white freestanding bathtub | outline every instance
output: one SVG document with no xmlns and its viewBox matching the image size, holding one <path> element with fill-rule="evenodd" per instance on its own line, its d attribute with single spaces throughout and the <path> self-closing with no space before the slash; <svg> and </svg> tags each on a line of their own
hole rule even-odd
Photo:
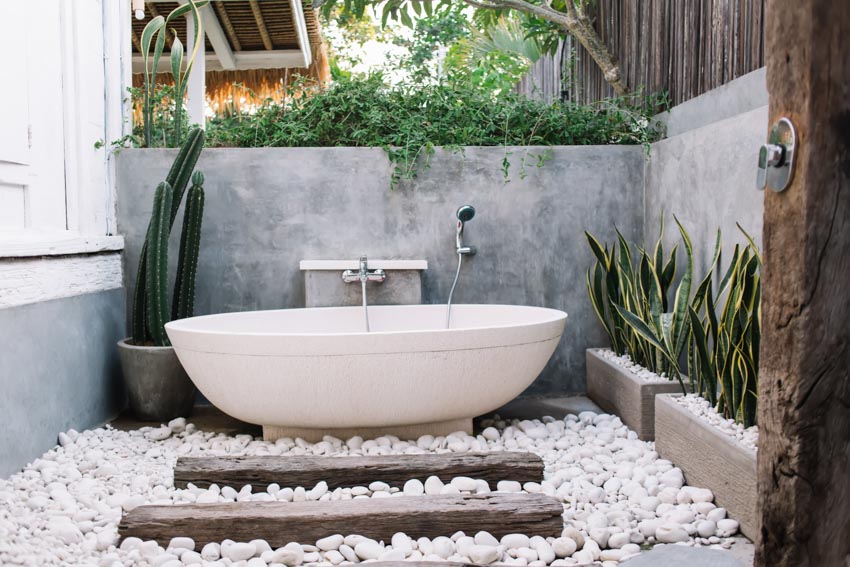
<svg viewBox="0 0 850 567">
<path fill-rule="evenodd" d="M 264 438 L 300 437 L 313 442 L 328 434 L 341 438 L 357 434 L 367 437 L 389 432 L 409 440 L 423 434 L 443 435 L 460 430 L 471 432 L 472 417 L 492 411 L 516 397 L 540 374 L 558 344 L 568 314 L 547 308 L 501 305 L 453 305 L 451 329 L 445 329 L 446 305 L 369 306 L 371 332 L 366 333 L 363 307 L 333 307 L 233 313 L 195 317 L 167 323 L 166 330 L 180 360 L 196 386 L 215 406 L 237 419 L 264 426 Z"/>
</svg>

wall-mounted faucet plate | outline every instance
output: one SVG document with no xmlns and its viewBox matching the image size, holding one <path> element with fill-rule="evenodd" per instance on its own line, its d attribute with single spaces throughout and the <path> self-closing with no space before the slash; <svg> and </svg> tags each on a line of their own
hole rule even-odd
<svg viewBox="0 0 850 567">
<path fill-rule="evenodd" d="M 790 120 L 783 117 L 774 124 L 769 134 L 768 143 L 761 146 L 759 153 L 757 177 L 757 187 L 760 191 L 767 187 L 776 192 L 781 192 L 787 188 L 793 176 L 797 137 L 795 129 Z"/>
</svg>

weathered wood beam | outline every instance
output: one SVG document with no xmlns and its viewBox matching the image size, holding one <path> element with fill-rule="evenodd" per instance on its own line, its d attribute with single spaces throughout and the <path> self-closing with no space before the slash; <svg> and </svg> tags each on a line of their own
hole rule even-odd
<svg viewBox="0 0 850 567">
<path fill-rule="evenodd" d="M 203 488 L 212 484 L 239 486 L 250 484 L 255 488 L 264 489 L 271 483 L 292 487 L 301 486 L 309 488 L 325 480 L 331 489 L 339 487 L 365 486 L 376 479 L 400 488 L 408 479 L 417 478 L 424 481 L 428 476 L 435 475 L 446 483 L 457 475 L 487 480 L 494 487 L 499 480 L 531 481 L 538 482 L 543 480 L 544 463 L 538 455 L 528 452 L 501 451 L 484 453 L 404 455 L 357 457 L 230 457 L 214 458 L 182 457 L 178 459 L 174 471 L 174 485 L 183 488 L 190 482 Z"/>
<path fill-rule="evenodd" d="M 225 3 L 217 3 L 216 5 L 219 12 L 219 18 L 222 26 L 226 33 L 231 46 L 236 51 L 241 51 L 242 49 L 241 44 L 235 31 L 235 29 L 231 21 L 227 12 Z"/>
<path fill-rule="evenodd" d="M 146 9 L 151 15 L 151 19 L 158 17 L 160 14 L 154 3 L 150 2 L 146 3 Z"/>
<path fill-rule="evenodd" d="M 267 29 L 265 23 L 259 4 L 257 0 L 249 0 L 249 3 L 265 48 L 270 51 L 274 49 L 274 47 Z"/>
<path fill-rule="evenodd" d="M 176 535 L 191 537 L 200 546 L 228 538 L 238 541 L 248 541 L 259 538 L 264 539 L 274 548 L 292 541 L 310 543 L 332 534 L 358 534 L 377 539 L 389 540 L 395 532 L 403 532 L 413 537 L 448 536 L 461 529 L 471 534 L 483 529 L 498 538 L 510 533 L 546 536 L 559 536 L 563 528 L 563 507 L 556 499 L 542 494 L 508 493 L 491 493 L 479 495 L 451 495 L 356 499 L 335 501 L 287 502 L 254 502 L 219 504 L 198 504 L 167 506 L 141 506 L 125 514 L 118 527 L 121 538 L 138 537 L 144 540 L 155 540 L 165 545 Z"/>
<path fill-rule="evenodd" d="M 792 121 L 798 132 L 794 177 L 784 193 L 765 192 L 763 302 L 763 326 L 759 388 L 759 504 L 762 526 L 755 564 L 764 567 L 806 567 L 847 565 L 850 552 L 850 293 L 850 80 L 850 3 L 827 0 L 768 0 L 765 11 L 767 75 L 771 124 L 784 115 Z"/>
<path fill-rule="evenodd" d="M 220 62 L 222 70 L 232 70 L 236 68 L 236 62 L 233 51 L 221 26 L 214 8 L 212 4 L 200 9 L 199 11 L 202 23 L 202 28 Z M 178 0 L 179 5 L 188 4 L 188 0 Z M 191 12 L 187 16 L 187 22 L 192 21 Z"/>
<path fill-rule="evenodd" d="M 139 53 L 142 53 L 142 48 L 139 37 L 138 36 L 135 32 L 136 31 L 131 31 L 131 39 L 134 46 Z"/>
</svg>

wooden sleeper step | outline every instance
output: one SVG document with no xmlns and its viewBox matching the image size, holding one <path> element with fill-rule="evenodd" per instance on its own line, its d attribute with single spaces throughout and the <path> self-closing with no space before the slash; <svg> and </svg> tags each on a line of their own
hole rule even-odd
<svg viewBox="0 0 850 567">
<path fill-rule="evenodd" d="M 540 456 L 530 452 L 495 451 L 478 453 L 404 455 L 352 457 L 265 456 L 257 457 L 179 457 L 174 470 L 174 486 L 184 488 L 189 482 L 200 487 L 207 487 L 212 483 L 237 487 L 250 483 L 255 490 L 264 490 L 271 482 L 284 486 L 302 486 L 308 489 L 324 479 L 331 490 L 339 487 L 365 486 L 378 479 L 392 486 L 401 487 L 408 479 L 417 478 L 424 481 L 428 476 L 435 475 L 445 482 L 457 476 L 465 476 L 488 481 L 494 489 L 498 480 L 512 480 L 522 482 L 539 482 L 543 480 L 544 464 Z"/>
<path fill-rule="evenodd" d="M 563 506 L 554 498 L 538 493 L 489 493 L 477 495 L 445 495 L 357 499 L 333 501 L 285 502 L 256 502 L 162 506 L 158 505 L 141 506 L 124 514 L 119 526 L 119 535 L 123 538 L 132 536 L 166 545 L 175 536 L 192 537 L 198 546 L 229 539 L 240 541 L 263 539 L 276 548 L 291 542 L 312 544 L 317 540 L 333 534 L 358 534 L 378 540 L 390 540 L 394 533 L 403 532 L 414 538 L 448 536 L 461 529 L 471 534 L 484 529 L 498 538 L 510 533 L 556 537 L 561 535 Z"/>
</svg>

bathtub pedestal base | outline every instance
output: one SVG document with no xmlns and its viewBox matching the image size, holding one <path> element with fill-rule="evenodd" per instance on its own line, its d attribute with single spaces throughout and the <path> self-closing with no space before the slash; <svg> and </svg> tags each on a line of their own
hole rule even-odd
<svg viewBox="0 0 850 567">
<path fill-rule="evenodd" d="M 279 426 L 263 426 L 263 438 L 267 441 L 275 441 L 281 438 L 288 437 L 294 439 L 299 437 L 308 442 L 314 443 L 322 440 L 325 435 L 333 436 L 344 441 L 354 436 L 361 436 L 364 440 L 372 439 L 385 435 L 394 435 L 403 440 L 415 440 L 423 435 L 444 436 L 457 431 L 462 431 L 468 434 L 472 434 L 472 418 L 462 418 L 454 420 L 421 424 L 379 427 L 353 428 L 330 428 L 324 429 L 302 428 Z"/>
</svg>

